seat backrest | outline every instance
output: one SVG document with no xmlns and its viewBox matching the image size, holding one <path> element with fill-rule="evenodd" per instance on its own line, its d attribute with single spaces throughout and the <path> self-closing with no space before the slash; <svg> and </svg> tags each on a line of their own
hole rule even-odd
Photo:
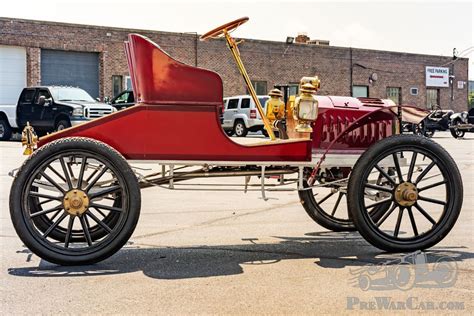
<svg viewBox="0 0 474 316">
<path fill-rule="evenodd" d="M 125 49 L 136 102 L 138 103 L 157 104 L 198 105 L 207 105 L 214 104 L 217 106 L 222 104 L 223 91 L 222 86 L 222 80 L 218 74 L 208 70 L 195 67 L 184 64 L 175 60 L 160 48 L 158 45 L 147 38 L 138 34 L 130 34 L 128 37 L 128 42 L 125 42 Z"/>
</svg>

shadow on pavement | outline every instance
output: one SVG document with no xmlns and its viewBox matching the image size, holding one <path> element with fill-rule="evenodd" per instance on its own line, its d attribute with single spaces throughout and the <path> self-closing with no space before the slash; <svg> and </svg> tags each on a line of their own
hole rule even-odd
<svg viewBox="0 0 474 316">
<path fill-rule="evenodd" d="M 304 237 L 295 237 L 273 236 L 281 242 L 273 243 L 259 243 L 257 238 L 242 238 L 243 243 L 236 245 L 173 247 L 157 246 L 131 242 L 111 258 L 97 264 L 84 266 L 58 266 L 42 260 L 38 267 L 29 267 L 9 268 L 9 275 L 29 277 L 85 277 L 89 276 L 123 274 L 141 271 L 148 277 L 160 279 L 181 279 L 233 275 L 243 273 L 243 267 L 247 265 L 267 265 L 290 259 L 314 259 L 315 265 L 324 268 L 336 269 L 357 267 L 373 264 L 385 263 L 389 260 L 397 260 L 406 255 L 385 253 L 367 244 L 357 232 L 336 233 L 332 232 L 306 233 Z M 439 258 L 448 256 L 458 262 L 474 258 L 474 253 L 462 251 L 465 247 L 435 247 L 425 253 L 429 262 L 434 262 Z M 29 255 L 28 251 L 23 250 L 18 252 Z"/>
</svg>

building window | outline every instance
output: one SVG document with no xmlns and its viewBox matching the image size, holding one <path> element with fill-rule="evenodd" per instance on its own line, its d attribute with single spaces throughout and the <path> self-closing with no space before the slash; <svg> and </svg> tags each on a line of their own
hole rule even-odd
<svg viewBox="0 0 474 316">
<path fill-rule="evenodd" d="M 391 99 L 394 103 L 398 105 L 401 104 L 401 88 L 397 87 L 387 87 L 387 98 Z"/>
<path fill-rule="evenodd" d="M 418 95 L 418 88 L 414 87 L 413 87 L 411 88 L 410 89 L 410 94 L 412 95 L 416 95 L 414 96 Z"/>
<path fill-rule="evenodd" d="M 125 76 L 125 89 L 128 90 L 132 90 L 132 86 L 131 77 L 129 76 Z"/>
<path fill-rule="evenodd" d="M 369 95 L 368 86 L 358 86 L 354 85 L 352 88 L 352 96 L 355 97 L 368 97 Z"/>
<path fill-rule="evenodd" d="M 123 77 L 119 75 L 113 75 L 112 78 L 112 93 L 113 97 L 117 96 L 123 89 Z"/>
<path fill-rule="evenodd" d="M 265 81 L 256 81 L 252 80 L 251 83 L 255 90 L 257 95 L 266 95 L 267 93 L 267 82 Z M 249 91 L 246 92 L 249 93 Z"/>
<path fill-rule="evenodd" d="M 436 107 L 440 105 L 439 98 L 439 89 L 435 89 L 429 88 L 427 90 L 427 102 L 426 104 L 427 108 L 432 110 L 436 108 Z"/>
</svg>

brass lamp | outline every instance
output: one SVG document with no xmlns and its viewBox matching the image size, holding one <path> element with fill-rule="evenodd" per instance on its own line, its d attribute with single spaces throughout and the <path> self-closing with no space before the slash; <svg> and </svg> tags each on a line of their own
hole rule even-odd
<svg viewBox="0 0 474 316">
<path fill-rule="evenodd" d="M 297 120 L 298 124 L 295 128 L 296 132 L 305 133 L 311 133 L 313 130 L 310 124 L 316 120 L 318 115 L 318 102 L 314 95 L 317 89 L 314 85 L 308 82 L 302 85 L 300 91 L 300 96 L 296 97 L 293 114 L 296 121 Z"/>
</svg>

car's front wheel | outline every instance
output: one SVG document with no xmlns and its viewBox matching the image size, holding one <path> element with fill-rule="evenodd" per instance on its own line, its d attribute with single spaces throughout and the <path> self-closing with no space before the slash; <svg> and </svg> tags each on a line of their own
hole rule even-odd
<svg viewBox="0 0 474 316">
<path fill-rule="evenodd" d="M 55 131 L 60 131 L 65 129 L 71 127 L 71 125 L 69 121 L 67 120 L 59 120 L 55 125 Z"/>
<path fill-rule="evenodd" d="M 43 146 L 27 159 L 18 172 L 12 185 L 10 196 L 10 212 L 14 227 L 21 240 L 33 253 L 50 262 L 65 265 L 91 264 L 102 260 L 117 252 L 127 241 L 133 232 L 138 220 L 141 200 L 137 178 L 125 159 L 116 151 L 106 144 L 87 138 L 76 137 L 60 139 Z"/>
<path fill-rule="evenodd" d="M 454 127 L 450 128 L 450 132 L 453 137 L 457 139 L 457 138 L 461 138 L 464 137 L 465 133 L 465 131 L 459 129 L 458 126 L 462 122 L 458 119 L 453 122 L 453 126 Z"/>
</svg>

